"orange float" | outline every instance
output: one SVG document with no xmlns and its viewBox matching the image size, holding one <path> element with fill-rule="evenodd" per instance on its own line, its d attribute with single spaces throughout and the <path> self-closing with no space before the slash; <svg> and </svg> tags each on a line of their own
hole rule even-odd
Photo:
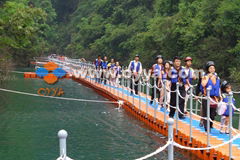
<svg viewBox="0 0 240 160">
<path fill-rule="evenodd" d="M 44 76 L 45 83 L 46 82 L 49 84 L 53 84 L 57 82 L 58 80 L 58 79 L 55 75 L 50 73 L 51 74 L 49 74 L 46 76 Z"/>
<path fill-rule="evenodd" d="M 44 68 L 48 70 L 48 71 L 52 71 L 56 69 L 57 67 L 58 69 L 58 65 L 53 62 L 46 62 L 48 63 L 44 64 Z"/>
</svg>

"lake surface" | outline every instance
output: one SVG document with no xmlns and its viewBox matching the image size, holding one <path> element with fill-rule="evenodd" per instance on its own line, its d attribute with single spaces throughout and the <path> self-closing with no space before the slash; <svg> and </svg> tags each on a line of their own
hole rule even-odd
<svg viewBox="0 0 240 160">
<path fill-rule="evenodd" d="M 53 160 L 59 157 L 59 146 L 57 133 L 60 129 L 64 129 L 68 131 L 67 148 L 67 155 L 76 160 L 130 160 L 141 157 L 154 151 L 160 146 L 163 146 L 166 142 L 167 138 L 151 130 L 145 125 L 123 110 L 119 112 L 114 105 L 110 104 L 96 103 L 79 102 L 51 99 L 8 93 L 0 91 L 0 154 L 1 160 Z M 64 97 L 78 98 L 98 100 L 107 100 L 90 89 L 69 79 L 65 79 L 59 81 L 54 87 L 62 87 L 65 93 Z M 22 74 L 12 74 L 13 78 L 8 81 L 1 84 L 1 88 L 4 88 L 32 93 L 36 93 L 39 88 L 53 87 L 46 84 L 43 80 L 37 79 L 24 79 Z M 196 157 L 182 153 L 180 150 L 175 150 L 175 159 L 197 159 Z M 163 160 L 167 159 L 167 149 L 151 159 L 159 159 Z"/>
</svg>

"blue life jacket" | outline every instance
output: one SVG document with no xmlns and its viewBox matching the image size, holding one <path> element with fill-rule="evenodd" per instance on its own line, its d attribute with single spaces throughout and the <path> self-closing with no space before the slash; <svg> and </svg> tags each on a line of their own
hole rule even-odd
<svg viewBox="0 0 240 160">
<path fill-rule="evenodd" d="M 136 71 L 139 72 L 141 63 L 139 61 L 136 67 Z M 131 61 L 131 66 L 130 70 L 133 71 L 135 67 L 134 65 L 134 61 Z"/>
<path fill-rule="evenodd" d="M 210 95 L 211 96 L 220 96 L 219 89 L 220 91 L 220 78 L 217 76 L 216 84 L 214 85 L 211 79 L 209 79 L 205 88 L 209 88 L 207 87 L 211 86 Z M 204 88 L 201 83 L 200 88 L 201 91 L 204 95 Z"/>
<path fill-rule="evenodd" d="M 100 60 L 96 59 L 95 64 L 96 68 L 97 68 L 101 67 L 102 63 L 102 60 L 98 61 Z"/>
<path fill-rule="evenodd" d="M 102 64 L 102 69 L 107 69 L 108 61 L 103 61 Z"/>
<path fill-rule="evenodd" d="M 111 69 L 115 67 L 115 63 L 112 64 L 112 62 L 110 67 Z"/>
<path fill-rule="evenodd" d="M 159 64 L 155 64 L 153 68 L 153 71 L 154 75 L 158 77 L 161 73 L 162 67 L 162 66 L 157 65 Z"/>
<path fill-rule="evenodd" d="M 119 66 L 117 67 L 115 67 L 116 75 L 122 74 L 121 73 L 121 67 Z"/>
<path fill-rule="evenodd" d="M 167 80 L 167 74 L 164 70 L 164 73 L 162 75 L 162 80 Z"/>
<path fill-rule="evenodd" d="M 171 77 L 171 83 L 177 83 L 179 78 L 181 79 L 184 84 L 186 84 L 186 77 L 185 72 L 181 66 L 178 72 L 174 67 L 170 70 L 171 75 L 170 79 Z M 180 71 L 182 75 L 182 77 L 180 77 L 180 76 Z"/>
<path fill-rule="evenodd" d="M 227 108 L 223 115 L 225 116 L 229 116 L 230 108 L 229 104 L 228 106 L 227 104 Z M 224 99 L 223 97 L 223 102 L 228 103 L 229 101 L 229 96 L 228 95 L 224 96 L 223 94 Z M 236 102 L 234 98 L 233 97 L 232 102 L 235 106 Z M 234 110 L 232 106 L 232 114 L 234 114 Z"/>
<path fill-rule="evenodd" d="M 192 83 L 193 78 L 192 74 L 193 75 L 191 68 L 190 67 L 187 75 L 187 78 L 190 84 Z"/>
</svg>

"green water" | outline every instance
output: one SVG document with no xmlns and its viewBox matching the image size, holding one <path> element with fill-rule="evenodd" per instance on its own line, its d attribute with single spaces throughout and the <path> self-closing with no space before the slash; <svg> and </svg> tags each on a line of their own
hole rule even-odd
<svg viewBox="0 0 240 160">
<path fill-rule="evenodd" d="M 67 101 L 20 95 L 0 91 L 0 160 L 55 160 L 59 155 L 57 132 L 61 129 L 67 130 L 69 135 L 67 141 L 68 156 L 76 160 L 129 160 L 141 157 L 153 151 L 160 146 L 164 145 L 167 139 L 161 135 L 154 132 L 123 110 L 120 112 L 116 110 L 114 105 L 110 104 L 91 103 Z M 70 80 L 65 79 L 56 84 L 54 87 L 62 87 L 65 92 L 65 97 L 82 98 L 86 99 L 107 100 L 97 94 L 91 89 Z M 1 87 L 14 90 L 36 93 L 39 88 L 44 87 L 50 87 L 41 80 L 37 79 L 23 79 L 23 75 L 19 74 L 13 74 L 14 78 L 6 82 L 1 84 Z M 184 154 L 180 151 L 176 149 L 175 156 L 176 159 L 196 159 L 195 157 Z M 149 159 L 167 159 L 167 149 L 158 155 Z"/>
</svg>

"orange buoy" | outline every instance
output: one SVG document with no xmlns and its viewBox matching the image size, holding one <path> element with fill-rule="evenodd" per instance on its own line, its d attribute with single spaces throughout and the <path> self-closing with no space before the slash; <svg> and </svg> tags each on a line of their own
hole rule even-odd
<svg viewBox="0 0 240 160">
<path fill-rule="evenodd" d="M 56 69 L 57 67 L 58 69 L 58 65 L 53 62 L 46 62 L 48 63 L 44 64 L 44 68 L 48 70 L 48 71 L 52 71 Z"/>
<path fill-rule="evenodd" d="M 49 74 L 46 76 L 44 76 L 45 83 L 46 82 L 49 84 L 53 84 L 57 82 L 58 80 L 58 79 L 55 75 L 50 73 L 51 74 Z"/>
</svg>

